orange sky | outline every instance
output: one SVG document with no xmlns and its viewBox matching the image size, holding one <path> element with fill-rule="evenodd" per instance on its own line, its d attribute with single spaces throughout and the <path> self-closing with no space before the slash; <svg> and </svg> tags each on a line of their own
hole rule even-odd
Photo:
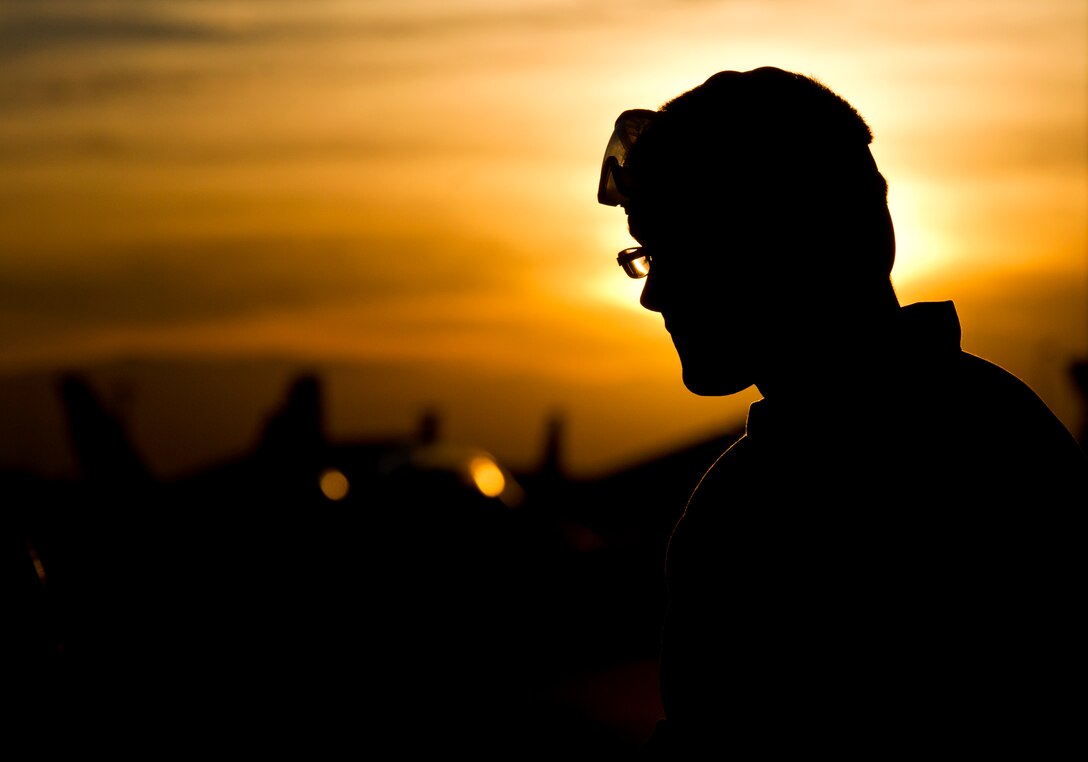
<svg viewBox="0 0 1088 762">
<path fill-rule="evenodd" d="M 964 347 L 1021 374 L 1074 430 L 1082 412 L 1066 368 L 1088 350 L 1088 4 L 1080 0 L 618 2 L 381 0 L 377 1 L 85 2 L 0 2 L 0 370 L 7 373 L 124 358 L 271 358 L 369 368 L 361 377 L 344 372 L 329 390 L 331 428 L 338 436 L 412 426 L 420 404 L 444 408 L 450 435 L 482 445 L 516 464 L 534 456 L 547 412 L 566 410 L 570 463 L 582 471 L 605 467 L 739 419 L 755 394 L 708 400 L 687 394 L 660 318 L 637 307 L 639 287 L 615 267 L 614 252 L 629 244 L 622 211 L 594 203 L 600 156 L 616 115 L 628 107 L 655 107 L 719 70 L 773 65 L 816 76 L 856 106 L 876 133 L 872 150 L 888 181 L 899 246 L 894 279 L 902 301 L 954 298 L 964 324 Z M 132 423 L 148 452 L 167 466 L 183 455 L 162 444 L 178 414 L 145 410 Z M 248 437 L 255 422 L 252 410 L 232 425 Z"/>
</svg>

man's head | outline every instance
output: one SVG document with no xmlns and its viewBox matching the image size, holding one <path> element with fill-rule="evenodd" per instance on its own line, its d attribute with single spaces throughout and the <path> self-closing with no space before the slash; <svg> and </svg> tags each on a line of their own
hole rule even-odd
<svg viewBox="0 0 1088 762">
<path fill-rule="evenodd" d="M 887 187 L 870 154 L 871 130 L 862 118 L 847 102 L 815 80 L 771 67 L 744 72 L 724 71 L 665 104 L 660 110 L 626 112 L 617 122 L 618 139 L 609 144 L 598 197 L 601 203 L 624 206 L 631 234 L 651 257 L 642 305 L 661 314 L 679 352 L 687 387 L 698 394 L 730 394 L 762 382 L 761 374 L 778 372 L 794 358 L 811 358 L 847 312 L 854 314 L 895 301 L 889 277 L 894 257 L 894 237 L 887 207 Z"/>
</svg>

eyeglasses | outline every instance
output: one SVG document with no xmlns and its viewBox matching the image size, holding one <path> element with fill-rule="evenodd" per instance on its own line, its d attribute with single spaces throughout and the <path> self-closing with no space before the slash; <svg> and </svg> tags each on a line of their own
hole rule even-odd
<svg viewBox="0 0 1088 762">
<path fill-rule="evenodd" d="M 603 160 L 597 197 L 600 204 L 613 206 L 626 205 L 631 196 L 630 179 L 625 170 L 625 164 L 629 150 L 657 116 L 657 112 L 643 109 L 633 109 L 622 112 L 616 120 L 613 132 L 607 144 Z M 652 257 L 641 247 L 629 247 L 618 253 L 617 262 L 629 277 L 640 280 L 649 274 Z"/>
<path fill-rule="evenodd" d="M 638 246 L 626 248 L 618 253 L 617 257 L 617 262 L 623 269 L 628 276 L 634 279 L 638 279 L 646 277 L 649 273 L 652 260 L 651 255 L 645 251 L 644 247 Z"/>
<path fill-rule="evenodd" d="M 628 152 L 642 134 L 657 116 L 657 112 L 643 109 L 633 109 L 622 112 L 615 122 L 614 130 L 608 142 L 602 163 L 602 167 L 597 196 L 599 203 L 612 206 L 625 205 L 630 197 L 630 179 L 627 175 L 624 167 Z"/>
</svg>

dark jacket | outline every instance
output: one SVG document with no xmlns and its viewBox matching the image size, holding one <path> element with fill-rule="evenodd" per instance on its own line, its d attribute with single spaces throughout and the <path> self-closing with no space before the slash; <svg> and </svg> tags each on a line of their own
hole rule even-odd
<svg viewBox="0 0 1088 762">
<path fill-rule="evenodd" d="M 1088 503 L 1088 459 L 1072 435 L 1029 387 L 1004 369 L 961 350 L 959 324 L 952 302 L 905 306 L 887 346 L 866 359 L 837 400 L 815 406 L 785 406 L 767 398 L 751 405 L 745 434 L 710 468 L 694 492 L 670 539 L 665 570 L 670 600 L 662 640 L 661 689 L 666 716 L 644 751 L 653 756 L 710 758 L 724 752 L 751 758 L 803 751 L 871 759 L 899 752 L 929 756 L 1026 748 L 1037 759 L 1042 745 L 1073 736 L 1073 699 L 1082 684 L 1085 631 L 1078 614 L 1084 603 L 1083 519 Z"/>
</svg>

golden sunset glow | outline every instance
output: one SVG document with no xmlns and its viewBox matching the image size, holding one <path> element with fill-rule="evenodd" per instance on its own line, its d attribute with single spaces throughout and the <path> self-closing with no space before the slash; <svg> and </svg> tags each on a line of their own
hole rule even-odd
<svg viewBox="0 0 1088 762">
<path fill-rule="evenodd" d="M 1088 356 L 1088 7 L 1084 0 L 1053 0 L 704 2 L 374 0 L 364 3 L 325 0 L 296 4 L 250 0 L 92 3 L 46 0 L 0 5 L 0 372 L 8 375 L 108 362 L 261 362 L 328 368 L 329 428 L 337 436 L 411 428 L 422 404 L 438 405 L 452 435 L 517 464 L 534 461 L 545 412 L 561 408 L 569 420 L 568 460 L 576 470 L 597 470 L 742 418 L 753 395 L 696 399 L 682 388 L 676 355 L 658 317 L 638 307 L 641 284 L 622 275 L 614 254 L 631 243 L 622 211 L 595 202 L 600 157 L 617 114 L 626 108 L 654 108 L 720 70 L 772 65 L 815 76 L 852 103 L 874 129 L 873 154 L 888 180 L 899 249 L 893 278 L 902 302 L 955 299 L 964 327 L 964 348 L 1006 366 L 1034 387 L 1074 431 L 1083 407 L 1067 375 L 1070 361 Z M 207 456 L 194 451 L 217 436 L 244 443 L 275 396 L 271 385 L 231 404 L 194 401 L 196 389 L 135 390 L 130 415 L 136 440 L 162 472 Z M 174 411 L 179 407 L 231 409 L 201 424 Z M 19 439 L 0 444 L 0 457 L 29 457 L 34 447 Z"/>
</svg>

